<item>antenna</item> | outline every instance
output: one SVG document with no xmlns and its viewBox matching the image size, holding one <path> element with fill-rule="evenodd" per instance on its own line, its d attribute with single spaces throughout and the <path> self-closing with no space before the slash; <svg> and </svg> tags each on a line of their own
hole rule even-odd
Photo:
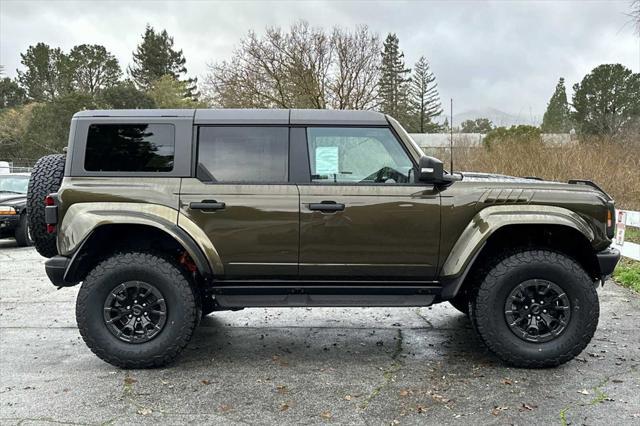
<svg viewBox="0 0 640 426">
<path fill-rule="evenodd" d="M 450 102 L 450 172 L 453 176 L 453 100 L 451 97 Z"/>
</svg>

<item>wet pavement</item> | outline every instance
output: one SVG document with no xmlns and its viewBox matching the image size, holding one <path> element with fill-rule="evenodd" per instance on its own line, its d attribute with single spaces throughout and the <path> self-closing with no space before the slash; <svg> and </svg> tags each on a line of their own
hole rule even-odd
<svg viewBox="0 0 640 426">
<path fill-rule="evenodd" d="M 426 308 L 335 308 L 247 309 L 242 311 L 215 313 L 204 319 L 181 357 L 167 369 L 123 371 L 99 360 L 86 347 L 75 326 L 74 307 L 77 288 L 57 290 L 47 281 L 42 258 L 32 248 L 18 248 L 10 241 L 0 241 L 0 424 L 179 424 L 186 423 L 211 424 L 533 424 L 640 424 L 640 296 L 609 282 L 600 290 L 601 310 L 600 326 L 591 344 L 578 358 L 556 369 L 534 370 L 508 368 L 486 350 L 471 329 L 468 319 L 447 304 Z"/>
</svg>

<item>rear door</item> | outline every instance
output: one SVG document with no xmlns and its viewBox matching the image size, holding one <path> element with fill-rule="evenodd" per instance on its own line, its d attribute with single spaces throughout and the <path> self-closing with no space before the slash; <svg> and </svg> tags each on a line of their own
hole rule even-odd
<svg viewBox="0 0 640 426">
<path fill-rule="evenodd" d="M 197 164 L 196 177 L 183 180 L 180 199 L 180 211 L 203 230 L 216 248 L 223 264 L 225 278 L 294 277 L 298 274 L 299 215 L 299 197 L 297 186 L 289 182 L 289 126 L 201 126 L 197 128 Z"/>
<path fill-rule="evenodd" d="M 440 228 L 440 197 L 433 185 L 415 182 L 416 164 L 389 127 L 308 127 L 302 141 L 306 146 L 309 184 L 300 184 L 300 276 L 333 279 L 355 279 L 359 278 L 429 280 L 434 279 L 438 259 Z"/>
</svg>

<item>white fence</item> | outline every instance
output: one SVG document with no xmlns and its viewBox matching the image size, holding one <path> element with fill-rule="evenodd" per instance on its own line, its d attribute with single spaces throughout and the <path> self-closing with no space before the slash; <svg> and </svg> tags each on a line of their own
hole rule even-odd
<svg viewBox="0 0 640 426">
<path fill-rule="evenodd" d="M 616 210 L 616 236 L 612 245 L 621 251 L 622 256 L 640 261 L 640 244 L 624 241 L 626 227 L 640 228 L 640 212 L 623 210 Z"/>
</svg>

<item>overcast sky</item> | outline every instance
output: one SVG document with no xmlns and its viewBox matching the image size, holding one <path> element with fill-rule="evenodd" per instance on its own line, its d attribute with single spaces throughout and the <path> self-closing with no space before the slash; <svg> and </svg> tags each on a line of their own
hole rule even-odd
<svg viewBox="0 0 640 426">
<path fill-rule="evenodd" d="M 397 33 L 409 66 L 421 55 L 428 57 L 437 78 L 442 99 L 453 97 L 457 111 L 492 107 L 514 114 L 541 116 L 559 77 L 564 76 L 569 88 L 596 65 L 604 63 L 621 63 L 639 73 L 640 63 L 640 43 L 628 16 L 630 1 L 496 1 L 426 2 L 315 1 L 267 2 L 143 1 L 89 2 L 0 0 L 0 64 L 5 65 L 5 73 L 12 77 L 20 66 L 20 53 L 40 41 L 68 50 L 76 44 L 89 43 L 102 44 L 116 56 L 125 69 L 147 22 L 158 29 L 165 28 L 175 38 L 175 46 L 184 50 L 189 74 L 200 77 L 206 73 L 208 63 L 229 58 L 240 37 L 250 30 L 261 33 L 267 25 L 287 26 L 302 18 L 313 25 L 329 28 L 336 25 L 349 28 L 364 23 L 383 37 L 389 32 Z"/>
</svg>

